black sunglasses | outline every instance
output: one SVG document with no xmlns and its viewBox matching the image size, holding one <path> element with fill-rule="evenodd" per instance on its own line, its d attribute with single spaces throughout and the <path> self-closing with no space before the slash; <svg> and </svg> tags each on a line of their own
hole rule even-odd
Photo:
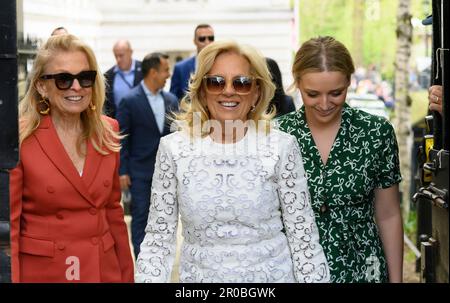
<svg viewBox="0 0 450 303">
<path fill-rule="evenodd" d="M 86 88 L 92 87 L 95 83 L 96 76 L 97 72 L 95 71 L 84 71 L 75 75 L 68 73 L 63 73 L 44 75 L 39 78 L 46 80 L 50 79 L 54 79 L 56 87 L 61 90 L 67 90 L 72 86 L 75 79 L 77 79 L 81 87 Z"/>
<path fill-rule="evenodd" d="M 198 37 L 198 41 L 203 42 L 205 42 L 206 38 L 207 39 L 212 42 L 213 42 L 215 38 L 214 35 L 210 35 L 212 36 L 200 36 Z"/>
<path fill-rule="evenodd" d="M 246 95 L 250 93 L 253 87 L 255 82 L 255 78 L 250 76 L 237 76 L 232 79 L 232 85 L 236 94 L 242 95 Z M 205 87 L 207 92 L 213 94 L 220 94 L 224 91 L 226 86 L 226 82 L 227 82 L 225 78 L 221 76 L 212 75 L 208 75 L 203 78 Z"/>
</svg>

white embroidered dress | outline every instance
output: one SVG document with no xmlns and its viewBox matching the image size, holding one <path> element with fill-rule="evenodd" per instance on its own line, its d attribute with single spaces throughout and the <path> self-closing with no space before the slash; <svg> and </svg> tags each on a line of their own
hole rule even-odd
<svg viewBox="0 0 450 303">
<path fill-rule="evenodd" d="M 329 268 L 319 240 L 319 236 L 310 202 L 306 179 L 297 142 L 293 136 L 273 129 L 267 136 L 250 129 L 242 140 L 234 144 L 217 144 L 209 137 L 192 140 L 186 132 L 176 132 L 161 139 L 156 161 L 151 193 L 150 209 L 146 233 L 136 265 L 135 282 L 169 282 L 176 252 L 176 233 L 179 213 L 182 222 L 184 242 L 181 249 L 180 270 L 180 282 L 260 283 L 269 282 L 329 282 Z"/>
</svg>

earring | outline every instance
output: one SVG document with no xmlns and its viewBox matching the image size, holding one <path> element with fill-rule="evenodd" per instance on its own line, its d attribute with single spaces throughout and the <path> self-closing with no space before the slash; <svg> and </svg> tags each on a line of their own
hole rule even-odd
<svg viewBox="0 0 450 303">
<path fill-rule="evenodd" d="M 91 102 L 89 106 L 92 111 L 95 111 L 96 110 L 96 106 Z"/>
<path fill-rule="evenodd" d="M 256 106 L 254 105 L 252 105 L 250 111 L 250 112 L 254 113 L 252 112 L 255 112 L 256 108 Z"/>
<path fill-rule="evenodd" d="M 38 110 L 40 114 L 44 115 L 48 115 L 50 111 L 50 106 L 47 98 L 43 97 L 42 98 L 38 103 Z"/>
</svg>

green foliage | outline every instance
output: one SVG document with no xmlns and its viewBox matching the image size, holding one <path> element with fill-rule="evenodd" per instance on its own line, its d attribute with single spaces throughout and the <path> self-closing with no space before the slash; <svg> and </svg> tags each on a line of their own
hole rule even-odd
<svg viewBox="0 0 450 303">
<path fill-rule="evenodd" d="M 375 64 L 383 74 L 385 79 L 393 80 L 395 65 L 393 64 L 395 60 L 396 42 L 396 21 L 397 1 L 387 0 L 382 0 L 380 3 L 379 14 L 372 19 L 366 19 L 364 23 L 365 27 L 364 36 L 364 52 L 363 56 L 364 60 L 364 65 Z"/>
<path fill-rule="evenodd" d="M 396 46 L 396 14 L 399 0 L 296 0 L 300 2 L 300 41 L 301 43 L 313 37 L 328 35 L 332 36 L 346 45 L 354 58 L 362 57 L 362 65 L 366 67 L 373 64 L 378 67 L 384 79 L 391 80 L 394 78 Z M 411 0 L 412 16 L 421 19 L 429 13 L 430 0 Z M 355 2 L 363 6 L 364 14 L 354 14 Z M 355 28 L 358 24 L 362 24 L 360 35 L 355 34 Z M 363 54 L 355 54 L 356 45 L 362 45 L 361 50 Z"/>
<path fill-rule="evenodd" d="M 326 0 L 320 1 L 304 0 L 300 0 L 300 41 L 303 42 L 313 37 L 329 35 L 334 37 L 350 47 L 352 27 L 352 5 L 351 1 L 341 0 Z"/>
<path fill-rule="evenodd" d="M 410 93 L 410 96 L 412 100 L 411 111 L 411 122 L 413 125 L 417 123 L 420 123 L 424 119 L 427 114 L 428 110 L 428 91 L 426 90 L 421 90 L 419 91 L 415 91 Z"/>
<path fill-rule="evenodd" d="M 417 213 L 415 210 L 411 210 L 408 215 L 408 217 L 404 219 L 404 232 L 415 244 L 417 229 Z"/>
<path fill-rule="evenodd" d="M 416 256 L 414 252 L 410 249 L 406 249 L 404 252 L 404 262 L 415 264 L 416 258 Z"/>
<path fill-rule="evenodd" d="M 407 237 L 415 244 L 416 244 L 417 227 L 417 213 L 415 210 L 411 210 L 408 215 L 408 217 L 404 219 L 404 232 Z M 409 249 L 405 250 L 405 254 L 404 257 L 406 262 L 415 262 L 416 257 L 413 251 Z"/>
</svg>

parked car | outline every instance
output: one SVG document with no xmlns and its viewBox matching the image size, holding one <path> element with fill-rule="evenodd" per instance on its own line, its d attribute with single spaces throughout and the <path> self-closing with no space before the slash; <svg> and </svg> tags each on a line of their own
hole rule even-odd
<svg viewBox="0 0 450 303">
<path fill-rule="evenodd" d="M 372 114 L 381 116 L 389 119 L 389 113 L 384 102 L 378 98 L 375 94 L 364 94 L 348 93 L 347 97 L 347 101 L 350 106 Z"/>
</svg>

